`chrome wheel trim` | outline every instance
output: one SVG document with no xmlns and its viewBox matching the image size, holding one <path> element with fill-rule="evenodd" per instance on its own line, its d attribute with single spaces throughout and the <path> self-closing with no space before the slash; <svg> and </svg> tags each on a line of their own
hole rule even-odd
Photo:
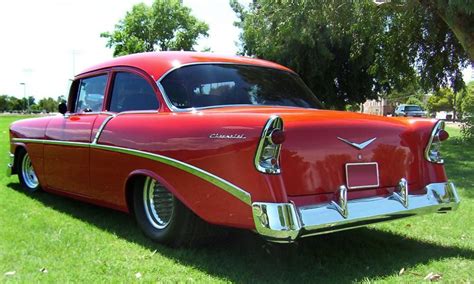
<svg viewBox="0 0 474 284">
<path fill-rule="evenodd" d="M 39 182 L 37 177 L 34 171 L 31 161 L 28 154 L 26 152 L 25 154 L 22 161 L 22 174 L 24 182 L 28 188 L 34 189 L 38 187 L 39 186 Z"/>
<path fill-rule="evenodd" d="M 170 222 L 174 212 L 174 197 L 162 184 L 155 180 L 149 177 L 148 176 L 144 184 L 143 193 L 143 198 L 146 217 L 152 226 L 158 229 L 163 229 L 168 226 Z"/>
</svg>

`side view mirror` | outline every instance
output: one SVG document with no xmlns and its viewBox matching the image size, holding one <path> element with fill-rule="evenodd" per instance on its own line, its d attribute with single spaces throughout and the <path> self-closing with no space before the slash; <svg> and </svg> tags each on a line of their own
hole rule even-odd
<svg viewBox="0 0 474 284">
<path fill-rule="evenodd" d="M 63 115 L 65 115 L 67 111 L 67 105 L 63 102 L 59 104 L 58 107 L 58 112 L 62 114 Z"/>
</svg>

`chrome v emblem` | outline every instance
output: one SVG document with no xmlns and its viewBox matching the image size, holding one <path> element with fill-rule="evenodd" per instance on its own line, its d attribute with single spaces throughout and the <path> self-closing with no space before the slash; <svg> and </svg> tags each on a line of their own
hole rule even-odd
<svg viewBox="0 0 474 284">
<path fill-rule="evenodd" d="M 375 140 L 376 140 L 376 137 L 368 140 L 359 144 L 357 143 L 355 143 L 340 137 L 336 137 L 340 140 L 354 147 L 359 149 L 360 150 L 364 149 L 366 147 L 370 144 Z"/>
</svg>

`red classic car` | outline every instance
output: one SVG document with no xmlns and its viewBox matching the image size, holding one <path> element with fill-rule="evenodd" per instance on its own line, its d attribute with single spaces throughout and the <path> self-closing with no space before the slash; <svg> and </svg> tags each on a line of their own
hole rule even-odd
<svg viewBox="0 0 474 284">
<path fill-rule="evenodd" d="M 62 115 L 22 120 L 10 126 L 11 150 L 10 174 L 17 174 L 23 188 L 29 191 L 44 190 L 134 214 L 140 227 L 148 237 L 163 243 L 179 244 L 189 239 L 202 224 L 208 223 L 252 230 L 272 241 L 290 242 L 303 237 L 358 227 L 373 223 L 433 212 L 445 212 L 457 208 L 459 201 L 454 185 L 447 180 L 439 144 L 448 137 L 443 122 L 430 119 L 390 118 L 347 112 L 322 110 L 316 97 L 293 71 L 272 62 L 242 57 L 189 52 L 159 52 L 120 57 L 88 69 L 76 76 L 70 90 L 68 102 L 58 107 Z"/>
</svg>

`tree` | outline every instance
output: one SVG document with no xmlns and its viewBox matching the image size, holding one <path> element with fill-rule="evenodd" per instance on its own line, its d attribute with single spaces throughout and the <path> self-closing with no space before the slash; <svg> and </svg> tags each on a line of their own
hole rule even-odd
<svg viewBox="0 0 474 284">
<path fill-rule="evenodd" d="M 467 55 L 448 26 L 430 10 L 416 2 L 409 2 L 401 7 L 395 3 L 379 6 L 368 0 L 356 1 L 330 0 L 254 0 L 247 10 L 235 0 L 229 2 L 240 20 L 236 25 L 242 29 L 241 38 L 241 53 L 276 61 L 297 71 L 312 90 L 327 107 L 342 109 L 348 104 L 361 103 L 368 99 L 374 99 L 395 90 L 402 90 L 417 80 L 423 92 L 435 91 L 441 86 L 448 86 L 457 91 L 463 88 L 462 68 L 468 64 Z"/>
<path fill-rule="evenodd" d="M 41 111 L 49 112 L 53 112 L 57 111 L 57 108 L 58 104 L 56 100 L 52 98 L 42 98 L 38 103 L 38 110 Z"/>
<path fill-rule="evenodd" d="M 461 110 L 461 105 L 463 100 L 462 92 L 454 93 L 452 89 L 446 88 L 442 88 L 430 96 L 427 102 L 427 107 L 430 113 L 440 111 L 453 112 L 453 119 L 458 119 L 458 111 Z"/>
<path fill-rule="evenodd" d="M 468 85 L 465 91 L 464 98 L 461 104 L 461 109 L 463 113 L 464 117 L 464 123 L 461 130 L 464 137 L 469 139 L 474 137 L 474 81 L 471 81 Z"/>
<path fill-rule="evenodd" d="M 104 32 L 100 36 L 108 39 L 106 46 L 110 48 L 114 48 L 114 56 L 143 52 L 175 50 L 193 50 L 193 47 L 200 36 L 208 36 L 208 25 L 191 15 L 191 10 L 187 7 L 183 6 L 180 0 L 155 0 L 151 7 L 143 3 L 138 4 L 133 6 L 131 11 L 127 12 L 124 19 L 120 20 L 113 32 Z"/>
<path fill-rule="evenodd" d="M 8 111 L 9 109 L 9 99 L 7 95 L 1 95 L 0 98 L 0 111 L 3 112 Z"/>
<path fill-rule="evenodd" d="M 472 61 L 474 61 L 474 0 L 419 0 L 421 4 L 437 13 L 441 18 L 452 30 L 469 56 Z"/>
<path fill-rule="evenodd" d="M 425 94 L 419 84 L 419 80 L 415 80 L 400 89 L 392 89 L 387 93 L 382 96 L 392 105 L 407 104 L 411 104 L 407 100 L 418 102 L 425 102 Z M 424 105 L 423 103 L 418 105 Z M 417 104 L 416 102 L 412 104 Z"/>
<path fill-rule="evenodd" d="M 405 103 L 411 105 L 413 105 L 424 106 L 423 102 L 418 98 L 415 96 L 410 96 L 406 101 Z"/>
</svg>

